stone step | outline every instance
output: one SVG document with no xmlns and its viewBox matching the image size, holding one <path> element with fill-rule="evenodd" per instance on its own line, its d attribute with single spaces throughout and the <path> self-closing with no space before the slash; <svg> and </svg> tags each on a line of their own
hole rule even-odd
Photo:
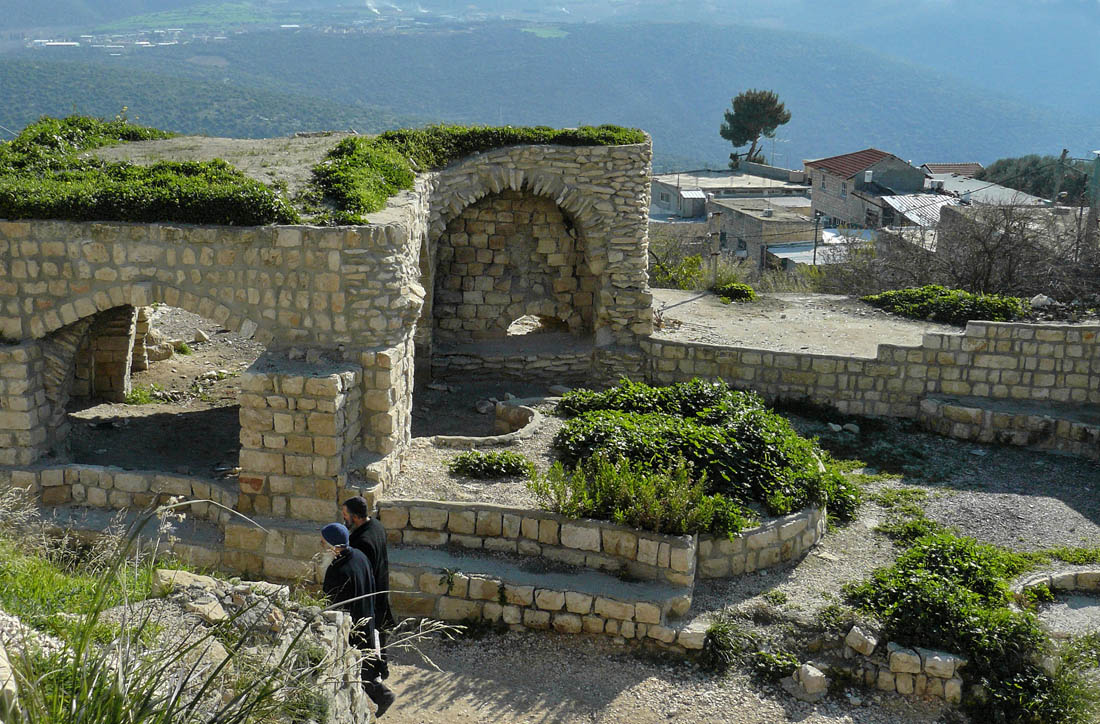
<svg viewBox="0 0 1100 724">
<path fill-rule="evenodd" d="M 939 434 L 974 442 L 1006 444 L 1048 450 L 1055 450 L 1100 461 L 1100 404 L 1082 404 L 1029 400 L 998 399 L 941 395 L 924 399 L 919 406 L 918 419 L 923 427 Z"/>
<path fill-rule="evenodd" d="M 144 546 L 158 538 L 158 520 L 156 516 L 149 516 L 148 512 L 133 509 L 117 510 L 84 506 L 54 506 L 40 509 L 41 518 L 48 525 L 61 531 L 68 531 L 80 539 L 89 541 L 99 536 L 117 523 L 114 529 L 128 532 L 139 525 L 138 536 Z M 171 535 L 185 546 L 195 546 L 211 549 L 220 549 L 225 541 L 220 525 L 209 521 L 189 517 L 172 523 Z"/>
<path fill-rule="evenodd" d="M 450 621 L 479 620 L 532 629 L 552 629 L 562 633 L 594 633 L 643 640 L 682 650 L 702 648 L 703 622 L 688 622 L 680 618 L 690 609 L 692 588 L 653 581 L 631 581 L 590 569 L 570 567 L 540 559 L 503 554 L 420 547 L 392 546 L 389 551 L 391 603 L 398 614 Z"/>
</svg>

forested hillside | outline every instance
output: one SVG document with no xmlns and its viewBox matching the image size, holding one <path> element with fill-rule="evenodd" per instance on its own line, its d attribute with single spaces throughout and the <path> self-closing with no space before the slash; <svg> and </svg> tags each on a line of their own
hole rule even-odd
<svg viewBox="0 0 1100 724">
<path fill-rule="evenodd" d="M 525 31 L 520 24 L 483 23 L 462 32 L 430 30 L 345 36 L 315 32 L 247 33 L 217 44 L 171 46 L 113 59 L 91 51 L 79 51 L 82 60 L 125 71 L 155 71 L 164 75 L 184 74 L 211 87 L 229 85 L 317 97 L 336 104 L 358 103 L 411 116 L 464 123 L 572 125 L 610 123 L 644 128 L 653 134 L 658 165 L 725 165 L 730 148 L 717 134 L 723 111 L 734 94 L 748 87 L 774 88 L 794 116 L 774 145 L 775 161 L 797 167 L 802 160 L 876 146 L 917 162 L 962 159 L 983 161 L 1037 151 L 1056 152 L 1065 146 L 1078 155 L 1100 144 L 1097 125 L 1092 121 L 1004 96 L 843 43 L 825 43 L 821 37 L 754 28 L 664 24 L 564 26 L 553 38 Z M 258 115 L 289 113 L 320 118 L 331 105 L 313 104 L 306 108 L 256 110 Z M 74 83 L 74 91 L 93 96 L 86 79 Z M 69 96 L 60 83 L 48 94 L 59 101 Z M 768 141 L 763 153 L 773 156 L 773 145 Z M 347 125 L 336 118 L 326 126 Z"/>
<path fill-rule="evenodd" d="M 0 125 L 16 131 L 42 115 L 62 116 L 74 113 L 113 118 L 125 106 L 130 120 L 181 133 L 236 137 L 266 137 L 290 134 L 297 131 L 354 129 L 364 133 L 418 124 L 415 118 L 401 116 L 352 101 L 333 102 L 298 94 L 240 87 L 231 83 L 164 76 L 155 73 L 74 62 L 54 62 L 0 58 L 0 96 L 6 100 L 0 107 Z"/>
</svg>

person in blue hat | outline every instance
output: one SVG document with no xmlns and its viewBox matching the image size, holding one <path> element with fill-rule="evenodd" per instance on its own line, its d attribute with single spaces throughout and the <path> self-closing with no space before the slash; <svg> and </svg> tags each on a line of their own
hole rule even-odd
<svg viewBox="0 0 1100 724">
<path fill-rule="evenodd" d="M 322 527 L 321 534 L 324 545 L 333 552 L 334 558 L 326 570 L 323 583 L 323 592 L 332 604 L 349 613 L 354 624 L 348 642 L 362 653 L 361 677 L 362 685 L 367 695 L 377 706 L 376 717 L 381 717 L 395 701 L 397 695 L 384 684 L 380 676 L 381 654 L 377 630 L 374 603 L 376 588 L 369 562 L 362 552 L 349 546 L 349 532 L 343 524 L 331 523 Z"/>
</svg>

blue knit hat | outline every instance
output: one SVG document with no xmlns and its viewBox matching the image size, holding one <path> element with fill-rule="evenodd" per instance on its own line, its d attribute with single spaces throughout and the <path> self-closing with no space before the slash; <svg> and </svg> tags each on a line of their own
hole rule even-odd
<svg viewBox="0 0 1100 724">
<path fill-rule="evenodd" d="M 347 529 L 343 524 L 337 523 L 331 523 L 326 525 L 322 528 L 321 535 L 326 542 L 333 546 L 347 546 L 349 542 L 349 533 Z"/>
</svg>

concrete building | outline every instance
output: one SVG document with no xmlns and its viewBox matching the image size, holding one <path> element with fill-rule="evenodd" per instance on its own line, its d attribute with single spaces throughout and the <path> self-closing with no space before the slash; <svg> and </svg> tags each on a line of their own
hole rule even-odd
<svg viewBox="0 0 1100 724">
<path fill-rule="evenodd" d="M 1046 200 L 1021 191 L 956 173 L 931 174 L 927 182 L 929 189 L 939 192 L 949 194 L 969 202 L 983 205 L 1040 206 L 1048 204 Z"/>
<path fill-rule="evenodd" d="M 892 154 L 872 148 L 856 152 L 820 159 L 804 161 L 807 181 L 812 184 L 813 213 L 822 217 L 826 225 L 871 228 L 893 225 L 896 221 L 896 211 L 881 199 L 885 196 L 918 193 L 924 190 L 925 180 L 924 172 Z"/>
<path fill-rule="evenodd" d="M 684 218 L 702 217 L 706 210 L 707 198 L 723 198 L 804 195 L 808 194 L 809 188 L 803 182 L 803 172 L 743 162 L 738 170 L 724 170 L 720 171 L 698 170 L 656 175 L 652 179 L 651 217 L 658 218 L 674 215 Z"/>
<path fill-rule="evenodd" d="M 712 199 L 707 205 L 710 232 L 718 234 L 719 247 L 722 251 L 750 261 L 759 263 L 767 257 L 765 251 L 769 245 L 778 245 L 784 243 L 813 241 L 815 229 L 810 210 L 811 202 L 807 197 L 781 197 L 777 198 L 744 198 Z"/>
</svg>

